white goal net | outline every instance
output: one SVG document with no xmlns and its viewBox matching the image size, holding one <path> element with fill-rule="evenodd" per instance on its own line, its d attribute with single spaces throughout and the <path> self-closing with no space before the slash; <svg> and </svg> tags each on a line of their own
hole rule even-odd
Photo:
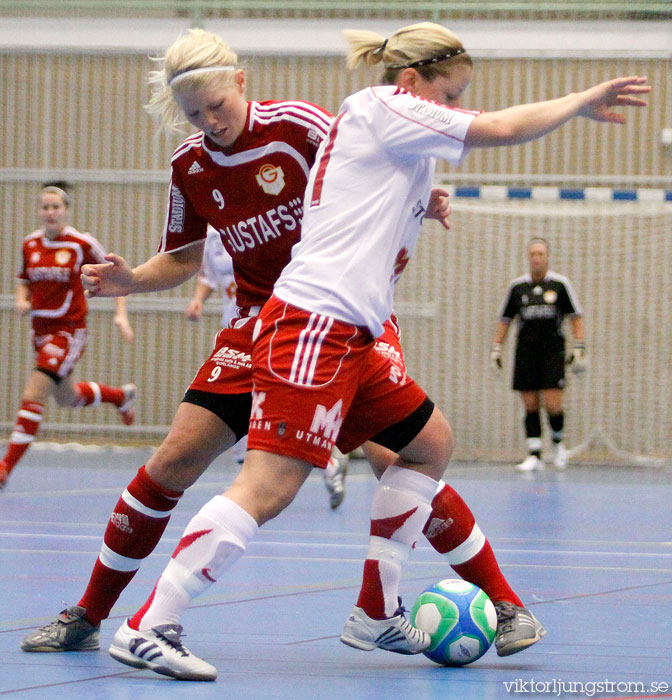
<svg viewBox="0 0 672 700">
<path fill-rule="evenodd" d="M 518 396 L 509 387 L 515 336 L 513 328 L 505 347 L 505 367 L 498 377 L 489 366 L 489 353 L 495 322 L 509 282 L 527 271 L 526 244 L 534 235 L 546 238 L 551 244 L 551 269 L 570 278 L 585 314 L 589 370 L 579 378 L 568 372 L 568 386 L 565 397 L 567 443 L 575 460 L 623 462 L 640 465 L 661 465 L 672 458 L 669 435 L 672 424 L 670 342 L 672 338 L 672 315 L 668 309 L 672 290 L 672 203 L 664 201 L 666 192 L 652 192 L 656 201 L 614 201 L 613 197 L 630 195 L 603 190 L 608 201 L 510 199 L 498 201 L 455 197 L 450 232 L 428 225 L 398 292 L 403 341 L 410 369 L 451 420 L 457 439 L 456 457 L 513 459 L 524 454 L 522 410 Z"/>
</svg>

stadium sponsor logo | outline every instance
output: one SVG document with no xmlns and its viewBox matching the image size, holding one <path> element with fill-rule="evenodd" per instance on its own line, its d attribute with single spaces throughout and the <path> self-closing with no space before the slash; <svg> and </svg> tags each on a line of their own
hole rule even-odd
<svg viewBox="0 0 672 700">
<path fill-rule="evenodd" d="M 410 110 L 418 115 L 439 121 L 445 124 L 449 124 L 453 120 L 454 114 L 452 111 L 438 104 L 427 102 L 416 101 L 411 105 Z"/>
<path fill-rule="evenodd" d="M 184 227 L 185 205 L 185 201 L 183 196 L 180 191 L 175 185 L 171 185 L 170 219 L 168 229 L 170 233 L 177 233 L 182 232 Z"/>
<path fill-rule="evenodd" d="M 251 419 L 259 419 L 263 418 L 263 403 L 266 397 L 266 392 L 261 392 L 253 391 L 252 394 Z"/>
<path fill-rule="evenodd" d="M 216 364 L 236 369 L 243 368 L 252 368 L 251 358 L 251 354 L 226 346 L 219 349 L 212 358 Z"/>
<path fill-rule="evenodd" d="M 407 377 L 403 360 L 401 353 L 393 346 L 383 341 L 377 341 L 374 347 L 377 353 L 389 360 L 390 365 L 389 380 L 393 383 L 403 385 L 406 383 Z"/>
<path fill-rule="evenodd" d="M 391 277 L 391 281 L 394 285 L 398 281 L 402 274 L 410 259 L 408 251 L 405 247 L 402 247 L 397 254 L 393 268 L 393 273 Z"/>
<path fill-rule="evenodd" d="M 46 354 L 57 357 L 63 357 L 65 354 L 65 349 L 62 348 L 52 343 L 47 343 L 42 348 Z"/>
<path fill-rule="evenodd" d="M 310 129 L 307 134 L 307 141 L 314 145 L 318 145 L 321 143 L 321 139 L 319 135 L 316 130 Z"/>
<path fill-rule="evenodd" d="M 412 213 L 414 218 L 421 218 L 425 216 L 426 210 L 421 200 L 418 200 L 416 204 L 413 208 Z"/>
<path fill-rule="evenodd" d="M 291 232 L 298 229 L 303 213 L 302 198 L 296 198 L 285 204 L 272 208 L 261 214 L 238 222 L 234 225 L 218 229 L 219 233 L 235 251 L 240 252 L 253 249 L 279 237 L 286 232 Z"/>
<path fill-rule="evenodd" d="M 55 260 L 58 265 L 66 265 L 69 261 L 71 257 L 71 252 L 66 249 L 61 249 L 56 252 L 55 256 Z"/>
<path fill-rule="evenodd" d="M 125 533 L 130 534 L 133 532 L 133 528 L 130 525 L 129 519 L 127 515 L 121 513 L 113 512 L 110 518 L 110 521 L 116 528 Z"/>
<path fill-rule="evenodd" d="M 70 268 L 58 267 L 36 267 L 27 269 L 27 276 L 31 282 L 45 281 L 68 282 L 70 278 Z"/>
<path fill-rule="evenodd" d="M 432 518 L 428 526 L 425 534 L 428 539 L 435 537 L 443 533 L 450 528 L 454 521 L 452 518 L 442 519 L 436 518 Z"/>
<path fill-rule="evenodd" d="M 522 318 L 525 320 L 544 319 L 551 319 L 556 317 L 556 310 L 555 306 L 550 306 L 541 304 L 537 304 L 522 308 L 520 313 Z"/>
<path fill-rule="evenodd" d="M 284 172 L 280 166 L 274 166 L 270 164 L 263 164 L 256 176 L 257 182 L 266 194 L 277 195 L 281 192 L 285 185 Z"/>
<path fill-rule="evenodd" d="M 316 434 L 320 432 L 326 437 L 334 441 L 336 440 L 339 431 L 342 423 L 342 401 L 340 398 L 331 409 L 327 409 L 324 405 L 317 404 L 310 429 L 310 432 Z"/>
</svg>

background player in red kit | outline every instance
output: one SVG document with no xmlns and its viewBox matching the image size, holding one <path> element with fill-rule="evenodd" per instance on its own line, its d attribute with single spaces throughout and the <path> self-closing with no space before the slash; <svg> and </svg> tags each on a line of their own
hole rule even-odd
<svg viewBox="0 0 672 700">
<path fill-rule="evenodd" d="M 116 388 L 92 381 L 74 383 L 71 373 L 86 345 L 87 331 L 86 324 L 87 306 L 80 278 L 80 269 L 83 264 L 103 261 L 105 252 L 99 242 L 88 233 L 81 233 L 67 223 L 70 197 L 61 186 L 47 186 L 40 191 L 38 198 L 38 215 L 43 225 L 25 238 L 22 251 L 22 262 L 16 292 L 16 308 L 21 315 L 31 315 L 33 344 L 36 354 L 36 365 L 23 390 L 21 406 L 6 452 L 0 463 L 0 488 L 4 487 L 11 472 L 32 443 L 41 423 L 45 404 L 49 396 L 53 396 L 59 405 L 74 407 L 111 403 L 118 408 L 124 424 L 130 425 L 134 418 L 133 404 L 137 388 L 131 383 Z M 125 340 L 132 343 L 133 333 L 127 317 L 125 300 L 119 299 L 114 320 Z"/>
<path fill-rule="evenodd" d="M 458 164 L 471 147 L 511 145 L 539 138 L 577 115 L 608 122 L 624 122 L 624 116 L 611 112 L 611 106 L 644 106 L 638 95 L 649 91 L 642 76 L 619 78 L 558 99 L 486 113 L 460 110 L 459 99 L 471 79 L 471 61 L 456 36 L 438 24 L 422 23 L 402 29 L 388 40 L 369 32 L 351 32 L 351 63 L 384 61 L 386 85 L 364 90 L 346 99 L 317 157 L 306 191 L 302 236 L 255 325 L 253 356 L 254 387 L 246 459 L 230 490 L 206 504 L 192 521 L 145 607 L 117 631 L 110 652 L 122 662 L 176 676 L 183 671 L 203 680 L 214 678 L 215 669 L 186 650 L 180 640 L 180 615 L 190 600 L 202 592 L 241 556 L 260 524 L 276 516 L 291 502 L 314 466 L 325 465 L 335 442 L 344 453 L 363 439 L 371 438 L 398 453 L 396 461 L 386 469 L 375 492 L 371 514 L 371 539 L 359 598 L 348 618 L 340 640 L 362 650 L 381 648 L 404 654 L 420 653 L 430 645 L 429 635 L 411 626 L 396 605 L 403 562 L 431 516 L 434 494 L 452 449 L 452 434 L 446 420 L 416 384 L 389 386 L 389 366 L 376 357 L 375 344 L 391 314 L 394 286 L 417 242 L 421 221 L 428 209 L 436 156 Z M 544 629 L 527 610 L 523 622 L 538 640 Z M 138 626 L 153 611 L 151 629 Z"/>
</svg>

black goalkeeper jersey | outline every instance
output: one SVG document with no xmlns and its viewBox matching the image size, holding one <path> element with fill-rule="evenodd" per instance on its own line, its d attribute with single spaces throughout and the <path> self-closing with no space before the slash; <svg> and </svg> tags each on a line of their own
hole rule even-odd
<svg viewBox="0 0 672 700">
<path fill-rule="evenodd" d="M 581 316 L 582 311 L 571 285 L 567 278 L 549 270 L 541 283 L 534 283 L 529 273 L 510 282 L 505 301 L 500 314 L 500 319 L 505 322 L 511 322 L 517 315 L 519 319 L 518 343 L 537 347 L 542 346 L 548 349 L 564 347 L 564 336 L 562 332 L 562 321 L 565 316 Z"/>
</svg>

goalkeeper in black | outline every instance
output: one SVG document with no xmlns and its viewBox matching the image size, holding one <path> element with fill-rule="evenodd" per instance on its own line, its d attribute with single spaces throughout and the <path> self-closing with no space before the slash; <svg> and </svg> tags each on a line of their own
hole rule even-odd
<svg viewBox="0 0 672 700">
<path fill-rule="evenodd" d="M 540 409 L 542 401 L 550 423 L 553 452 L 552 459 L 556 468 L 563 469 L 567 466 L 567 451 L 563 442 L 564 415 L 563 410 L 563 392 L 565 385 L 565 363 L 570 364 L 576 375 L 586 370 L 584 326 L 581 309 L 569 279 L 549 270 L 550 248 L 548 242 L 541 238 L 533 238 L 528 245 L 529 273 L 511 282 L 499 316 L 490 357 L 493 365 L 499 371 L 502 367 L 501 353 L 511 322 L 519 317 L 513 376 L 513 389 L 521 394 L 525 412 L 525 430 L 529 455 L 515 468 L 520 471 L 527 472 L 543 469 Z M 566 315 L 570 320 L 574 342 L 572 352 L 566 360 L 562 322 Z"/>
</svg>

